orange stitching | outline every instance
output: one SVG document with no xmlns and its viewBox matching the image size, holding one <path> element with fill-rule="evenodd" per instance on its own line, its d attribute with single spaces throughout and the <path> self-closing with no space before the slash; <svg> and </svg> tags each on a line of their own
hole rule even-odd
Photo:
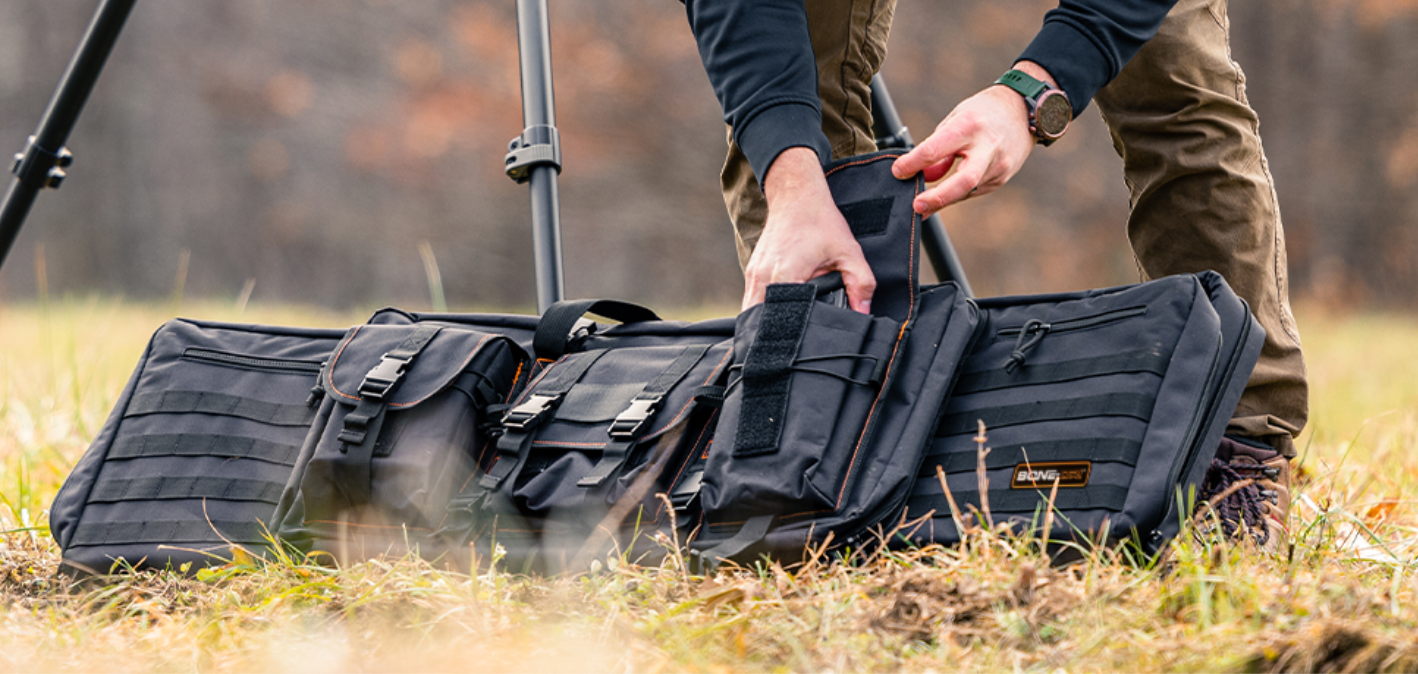
<svg viewBox="0 0 1418 674">
<path fill-rule="evenodd" d="M 641 439 L 641 441 L 652 437 L 676 425 L 688 410 L 694 403 L 694 398 L 691 396 L 689 400 L 681 409 L 674 418 L 664 425 L 659 428 L 645 434 Z M 708 385 L 708 383 L 718 376 L 720 369 L 733 351 L 729 348 L 726 352 L 709 376 L 701 386 Z"/>
<path fill-rule="evenodd" d="M 699 446 L 705 435 L 709 430 L 715 426 L 715 417 L 719 414 L 719 409 L 713 409 L 711 413 L 699 435 L 691 446 L 686 459 L 681 468 L 669 485 L 671 489 L 677 484 L 690 464 L 694 462 L 695 450 Z M 655 513 L 657 523 L 660 515 L 664 512 L 665 506 L 665 502 L 657 499 L 659 506 Z"/>
<path fill-rule="evenodd" d="M 345 349 L 354 338 L 363 326 L 355 326 L 354 331 L 350 335 L 341 345 L 335 357 L 331 362 L 327 375 L 330 387 L 336 394 L 349 399 L 358 401 L 360 398 L 348 395 L 342 392 L 335 386 L 333 374 L 336 366 Z"/>
<path fill-rule="evenodd" d="M 900 154 L 886 154 L 864 160 L 855 161 L 840 165 L 827 172 L 824 176 L 829 176 L 839 171 L 849 167 L 863 165 L 886 159 L 893 159 L 898 158 L 905 153 Z"/>
</svg>

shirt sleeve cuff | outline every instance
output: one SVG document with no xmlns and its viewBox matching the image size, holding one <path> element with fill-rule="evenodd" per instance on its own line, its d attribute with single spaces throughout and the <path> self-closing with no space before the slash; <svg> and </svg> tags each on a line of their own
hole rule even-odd
<svg viewBox="0 0 1418 674">
<path fill-rule="evenodd" d="M 807 147 L 815 151 L 821 162 L 831 160 L 831 146 L 821 129 L 822 121 L 820 110 L 811 104 L 790 101 L 766 107 L 735 131 L 735 141 L 746 156 L 761 188 L 769 168 L 780 153 L 792 147 Z"/>
<path fill-rule="evenodd" d="M 1068 96 L 1076 119 L 1097 92 L 1115 77 L 1120 68 L 1088 34 L 1065 19 L 1049 18 L 1019 58 L 1037 63 L 1049 73 Z"/>
</svg>

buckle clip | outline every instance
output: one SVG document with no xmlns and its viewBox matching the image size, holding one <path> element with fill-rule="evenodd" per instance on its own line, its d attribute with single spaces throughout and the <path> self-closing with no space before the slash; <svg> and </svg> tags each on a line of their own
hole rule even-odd
<svg viewBox="0 0 1418 674">
<path fill-rule="evenodd" d="M 618 439 L 631 439 L 641 427 L 658 409 L 662 396 L 648 399 L 637 398 L 632 400 L 629 407 L 618 415 L 613 422 L 608 432 L 611 437 Z"/>
<path fill-rule="evenodd" d="M 401 380 L 410 361 L 386 354 L 381 357 L 380 362 L 367 373 L 359 388 L 360 397 L 368 397 L 381 402 Z"/>
<path fill-rule="evenodd" d="M 502 421 L 503 428 L 524 431 L 536 426 L 544 415 L 555 408 L 559 403 L 561 395 L 554 395 L 532 394 L 526 401 L 508 411 Z"/>
</svg>

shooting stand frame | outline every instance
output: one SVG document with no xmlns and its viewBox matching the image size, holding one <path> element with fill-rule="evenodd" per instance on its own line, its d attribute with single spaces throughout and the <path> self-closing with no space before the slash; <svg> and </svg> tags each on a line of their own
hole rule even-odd
<svg viewBox="0 0 1418 674">
<path fill-rule="evenodd" d="M 516 0 L 524 131 L 510 142 L 504 161 L 507 174 L 518 183 L 529 183 L 538 313 L 565 297 L 558 184 L 562 163 L 559 133 L 556 129 L 547 0 Z M 0 268 L 4 262 L 40 190 L 59 188 L 74 158 L 65 145 L 136 0 L 102 0 L 37 128 L 11 166 L 14 176 L 0 205 Z M 922 242 L 927 256 L 940 280 L 955 280 L 968 297 L 973 294 L 957 255 L 939 218 L 933 215 L 924 221 Z M 873 134 L 881 148 L 910 148 L 914 146 L 909 131 L 902 123 L 880 74 L 872 80 Z"/>
</svg>

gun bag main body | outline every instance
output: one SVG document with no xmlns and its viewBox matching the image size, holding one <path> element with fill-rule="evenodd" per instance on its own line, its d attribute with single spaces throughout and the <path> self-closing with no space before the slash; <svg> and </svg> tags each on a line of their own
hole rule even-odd
<svg viewBox="0 0 1418 674">
<path fill-rule="evenodd" d="M 164 325 L 154 334 L 106 423 L 64 483 L 50 509 L 50 529 L 62 551 L 64 569 L 77 574 L 106 574 L 121 560 L 134 567 L 203 566 L 229 554 L 229 545 L 264 546 L 270 536 L 265 525 L 272 515 L 316 413 L 312 391 L 322 366 L 342 337 L 343 331 L 216 323 L 178 319 Z"/>
<path fill-rule="evenodd" d="M 988 509 L 995 521 L 1009 521 L 1060 541 L 1135 539 L 1149 555 L 1175 536 L 1189 510 L 1179 508 L 1194 496 L 1259 355 L 1265 332 L 1219 274 L 1208 273 L 1179 275 L 1130 286 L 1056 295 L 980 299 L 982 334 L 961 365 L 961 374 L 943 407 L 901 519 L 927 518 L 903 532 L 911 543 L 955 543 L 959 538 L 946 490 L 964 517 Z M 976 476 L 981 445 L 976 438 L 983 425 L 985 484 Z M 1040 532 L 1052 496 L 1053 531 Z"/>
</svg>

